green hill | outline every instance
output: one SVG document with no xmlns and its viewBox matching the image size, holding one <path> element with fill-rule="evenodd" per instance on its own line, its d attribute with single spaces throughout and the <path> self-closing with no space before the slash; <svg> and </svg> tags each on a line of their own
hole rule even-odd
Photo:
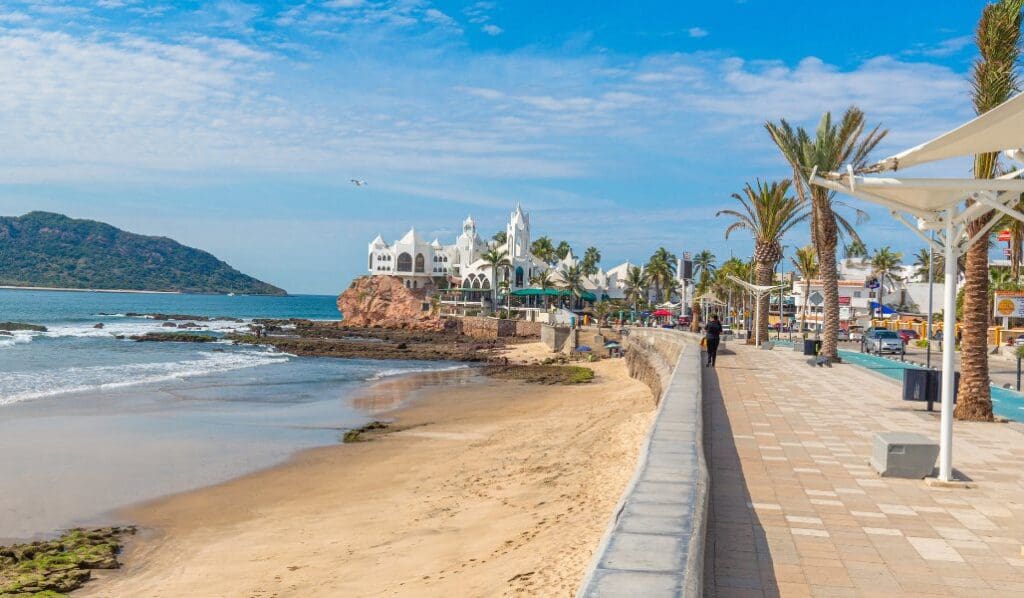
<svg viewBox="0 0 1024 598">
<path fill-rule="evenodd" d="M 101 222 L 68 218 L 56 213 L 32 212 L 19 217 L 0 217 L 0 285 L 191 292 L 284 295 L 284 290 L 241 273 L 207 252 L 185 246 L 169 238 L 146 236 L 130 233 Z"/>
</svg>

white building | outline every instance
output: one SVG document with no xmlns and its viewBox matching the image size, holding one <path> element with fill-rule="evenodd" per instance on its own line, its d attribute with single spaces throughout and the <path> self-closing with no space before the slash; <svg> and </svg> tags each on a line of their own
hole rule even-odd
<svg viewBox="0 0 1024 598">
<path fill-rule="evenodd" d="M 506 280 L 512 291 L 531 287 L 531 279 L 542 272 L 550 271 L 555 282 L 559 282 L 558 271 L 567 265 L 576 265 L 580 262 L 571 251 L 562 259 L 550 264 L 534 256 L 531 251 L 531 227 L 529 214 L 518 205 L 510 214 L 506 229 L 506 239 L 503 247 L 511 266 L 498 271 L 498 280 L 494 280 L 494 273 L 482 256 L 493 247 L 479 237 L 475 221 L 470 216 L 464 221 L 461 235 L 451 245 L 444 245 L 437 239 L 427 242 L 412 228 L 400 239 L 388 245 L 379 234 L 368 246 L 368 271 L 370 275 L 390 275 L 400 277 L 406 286 L 413 289 L 437 289 L 458 288 L 482 296 Z M 600 271 L 584 280 L 585 289 L 598 297 L 622 298 L 627 269 L 632 266 L 627 262 L 606 272 Z"/>
</svg>

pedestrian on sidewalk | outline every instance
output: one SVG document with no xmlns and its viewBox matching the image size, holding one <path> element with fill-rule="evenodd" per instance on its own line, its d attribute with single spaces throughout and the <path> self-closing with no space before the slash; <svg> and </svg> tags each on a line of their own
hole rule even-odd
<svg viewBox="0 0 1024 598">
<path fill-rule="evenodd" d="M 722 327 L 717 314 L 712 314 L 709 321 L 705 327 L 705 332 L 706 346 L 708 357 L 706 365 L 713 368 L 715 365 L 720 338 L 722 331 Z"/>
</svg>

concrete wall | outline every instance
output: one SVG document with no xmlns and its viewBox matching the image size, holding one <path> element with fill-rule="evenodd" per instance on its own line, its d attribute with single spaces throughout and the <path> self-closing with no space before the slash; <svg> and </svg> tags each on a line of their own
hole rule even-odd
<svg viewBox="0 0 1024 598">
<path fill-rule="evenodd" d="M 577 596 L 591 598 L 702 596 L 704 556 L 709 479 L 704 456 L 702 430 L 702 365 L 698 337 L 685 333 L 660 329 L 633 329 L 624 342 L 631 374 L 658 390 L 659 407 L 635 470 L 634 476 L 621 499 Z"/>
<path fill-rule="evenodd" d="M 540 338 L 540 323 L 515 320 L 506 320 L 484 317 L 460 317 L 459 322 L 459 328 L 462 333 L 475 338 L 490 340 L 500 338 L 520 337 L 525 338 Z"/>
<path fill-rule="evenodd" d="M 553 352 L 560 352 L 568 349 L 570 350 L 576 346 L 576 331 L 567 327 L 548 325 L 550 324 L 542 324 L 540 333 L 541 341 Z"/>
</svg>

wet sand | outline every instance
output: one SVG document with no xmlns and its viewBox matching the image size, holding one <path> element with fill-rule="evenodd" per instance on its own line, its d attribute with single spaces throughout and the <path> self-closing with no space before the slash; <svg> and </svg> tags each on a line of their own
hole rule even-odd
<svg viewBox="0 0 1024 598">
<path fill-rule="evenodd" d="M 75 596 L 247 596 L 573 596 L 632 470 L 655 406 L 649 389 L 628 377 L 623 360 L 606 360 L 593 365 L 597 375 L 593 383 L 575 386 L 547 386 L 466 377 L 456 386 L 424 389 L 420 400 L 391 414 L 399 430 L 364 443 L 315 449 L 301 453 L 286 464 L 213 487 L 163 499 L 127 511 L 123 515 L 147 529 L 127 550 L 124 570 L 100 575 Z M 545 354 L 540 345 L 522 345 L 509 352 L 511 359 L 532 359 Z M 403 395 L 390 380 L 391 398 L 365 397 L 379 406 Z"/>
</svg>

